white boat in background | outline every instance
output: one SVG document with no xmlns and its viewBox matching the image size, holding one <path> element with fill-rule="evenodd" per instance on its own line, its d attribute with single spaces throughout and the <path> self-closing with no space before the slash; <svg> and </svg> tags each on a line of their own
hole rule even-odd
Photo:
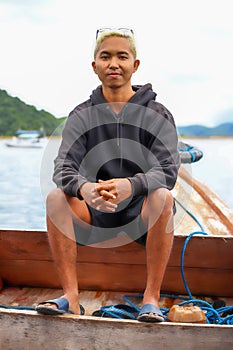
<svg viewBox="0 0 233 350">
<path fill-rule="evenodd" d="M 22 148 L 44 148 L 47 143 L 47 139 L 43 130 L 18 130 L 13 138 L 5 143 L 7 147 Z"/>
</svg>

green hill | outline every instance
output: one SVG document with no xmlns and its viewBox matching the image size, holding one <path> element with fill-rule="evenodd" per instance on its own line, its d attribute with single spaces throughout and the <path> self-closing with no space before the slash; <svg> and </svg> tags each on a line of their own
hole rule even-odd
<svg viewBox="0 0 233 350">
<path fill-rule="evenodd" d="M 19 98 L 10 96 L 5 90 L 0 90 L 0 136 L 10 136 L 14 135 L 17 130 L 20 129 L 30 130 L 44 128 L 46 135 L 51 135 L 54 131 L 66 118 L 57 118 L 44 110 L 38 110 L 33 106 L 27 104 L 20 100 Z"/>
</svg>

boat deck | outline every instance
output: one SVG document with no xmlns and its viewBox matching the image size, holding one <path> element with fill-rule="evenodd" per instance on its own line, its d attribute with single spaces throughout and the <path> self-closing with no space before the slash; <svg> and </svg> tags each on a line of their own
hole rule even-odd
<svg viewBox="0 0 233 350">
<path fill-rule="evenodd" d="M 10 307 L 26 306 L 35 307 L 40 302 L 59 297 L 62 295 L 62 289 L 58 288 L 13 287 L 5 287 L 0 292 L 0 304 L 6 305 Z M 80 291 L 80 303 L 85 307 L 85 316 L 91 316 L 94 311 L 99 310 L 103 306 L 120 304 L 124 304 L 123 296 L 129 295 L 132 296 L 138 296 L 140 295 L 137 293 L 107 291 L 101 291 Z M 166 308 L 170 308 L 170 307 L 183 301 L 177 294 L 177 298 L 169 297 L 169 293 L 166 296 L 162 296 L 160 302 L 160 307 Z M 198 298 L 211 303 L 217 300 L 221 300 L 225 301 L 227 307 L 233 305 L 233 298 L 228 297 L 198 296 Z M 135 298 L 130 299 L 140 308 L 141 297 Z M 2 311 L 1 305 L 0 310 Z"/>
<path fill-rule="evenodd" d="M 0 332 L 1 350 L 27 350 L 31 349 L 38 350 L 42 349 L 47 350 L 125 350 L 133 349 L 138 350 L 144 349 L 151 350 L 160 350 L 177 348 L 183 350 L 203 349 L 208 350 L 231 350 L 233 345 L 233 326 L 225 325 L 194 324 L 165 322 L 149 324 L 132 320 L 95 317 L 91 316 L 92 312 L 99 309 L 103 305 L 122 303 L 123 293 L 118 292 L 82 291 L 80 295 L 80 301 L 86 309 L 86 316 L 69 315 L 55 316 L 45 316 L 39 315 L 34 311 L 0 309 L 0 317 L 1 327 Z M 4 288 L 0 294 L 0 302 L 15 306 L 20 305 L 34 306 L 38 301 L 45 300 L 62 295 L 60 289 L 33 288 L 12 288 Z M 180 299 L 161 298 L 161 306 L 170 307 L 172 303 L 177 303 Z M 228 305 L 232 305 L 233 299 L 226 299 Z"/>
</svg>

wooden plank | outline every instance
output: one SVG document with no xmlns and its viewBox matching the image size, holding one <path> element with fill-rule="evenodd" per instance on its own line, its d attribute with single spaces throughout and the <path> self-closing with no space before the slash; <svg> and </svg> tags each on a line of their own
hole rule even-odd
<svg viewBox="0 0 233 350">
<path fill-rule="evenodd" d="M 47 235 L 45 231 L 20 231 L 2 230 L 0 233 L 0 257 L 1 261 L 8 260 L 40 260 L 51 261 L 52 259 L 48 243 Z M 233 250 L 233 237 L 229 236 L 195 236 L 190 241 L 187 248 L 185 258 L 185 265 L 191 267 L 233 268 L 233 256 L 231 253 Z M 119 246 L 112 248 L 97 248 L 88 246 L 84 247 L 78 246 L 78 262 L 85 262 L 121 263 L 130 264 L 145 264 L 145 248 L 135 242 L 131 242 L 130 244 Z M 169 262 L 169 266 L 179 266 L 182 247 L 187 236 L 181 235 L 175 235 L 172 253 Z"/>
<path fill-rule="evenodd" d="M 146 275 L 145 254 L 145 248 L 133 242 L 129 244 L 109 249 L 88 247 L 78 247 L 78 272 L 81 289 L 129 291 L 144 291 Z M 11 285 L 39 286 L 50 287 L 60 287 L 49 248 L 46 232 L 10 231 L 1 231 L 0 266 L 0 276 Z M 190 241 L 187 247 L 185 257 L 185 271 L 190 289 L 196 294 L 226 296 L 233 297 L 233 237 L 195 236 Z M 184 288 L 180 272 L 180 260 L 181 252 L 186 236 L 175 236 L 174 244 L 162 287 L 164 291 L 176 293 L 184 293 Z"/>
<path fill-rule="evenodd" d="M 0 312 L 1 331 L 0 329 L 1 350 L 27 350 L 31 349 L 58 350 L 102 350 L 117 349 L 126 350 L 130 349 L 139 350 L 144 349 L 151 350 L 170 349 L 189 350 L 194 349 L 217 350 L 222 349 L 227 350 L 231 350 L 233 346 L 233 326 L 201 325 L 196 324 L 172 323 L 147 324 L 129 320 L 103 319 L 85 316 L 66 315 L 57 317 L 45 316 L 38 315 L 34 312 L 10 311 L 4 310 Z"/>
<path fill-rule="evenodd" d="M 83 263 L 79 262 L 77 266 L 78 268 L 79 285 L 81 290 L 106 290 L 136 292 L 143 292 L 145 287 L 146 275 L 146 268 L 142 265 Z M 1 264 L 1 273 L 3 278 L 8 285 L 13 285 L 60 288 L 60 284 L 57 277 L 53 262 L 45 261 L 27 261 L 11 261 Z M 186 267 L 185 273 L 189 287 L 194 295 L 224 296 L 233 297 L 233 269 L 220 269 L 216 270 L 207 268 L 203 269 L 190 267 Z M 186 294 L 179 267 L 167 267 L 162 287 L 162 291 L 171 293 Z M 44 273 L 36 273 L 37 270 Z"/>
</svg>

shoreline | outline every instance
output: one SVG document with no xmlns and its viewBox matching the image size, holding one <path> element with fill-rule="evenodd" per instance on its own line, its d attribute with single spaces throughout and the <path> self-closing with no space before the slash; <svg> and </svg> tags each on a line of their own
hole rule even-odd
<svg viewBox="0 0 233 350">
<path fill-rule="evenodd" d="M 216 136 L 218 135 L 205 136 L 183 135 L 178 135 L 178 138 L 181 139 L 233 139 L 233 136 Z M 16 135 L 8 136 L 0 135 L 0 139 L 9 139 Z M 60 136 L 46 136 L 47 138 L 52 139 L 56 139 L 62 137 Z"/>
<path fill-rule="evenodd" d="M 225 139 L 233 139 L 233 136 L 216 136 L 218 135 L 214 136 L 194 136 L 182 135 L 178 135 L 178 138 L 181 139 L 220 139 L 218 140 Z"/>
</svg>

